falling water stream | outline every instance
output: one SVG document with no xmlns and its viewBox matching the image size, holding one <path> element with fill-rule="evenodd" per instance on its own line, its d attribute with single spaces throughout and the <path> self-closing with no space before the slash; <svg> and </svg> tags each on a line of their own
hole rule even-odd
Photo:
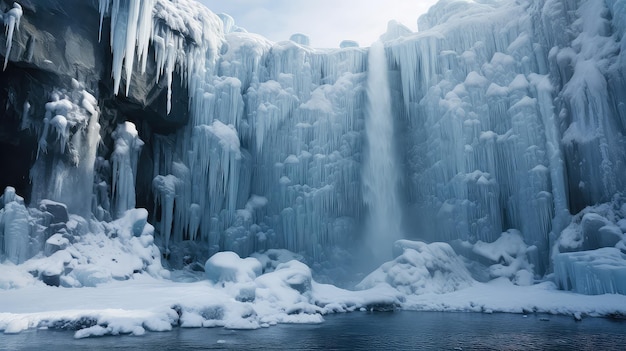
<svg viewBox="0 0 626 351">
<path fill-rule="evenodd" d="M 388 70 L 384 45 L 380 40 L 371 45 L 369 52 L 368 61 L 367 97 L 368 99 L 365 122 L 367 149 L 364 160 L 363 179 L 363 197 L 368 210 L 368 217 L 366 221 L 366 241 L 377 262 L 390 259 L 392 255 L 392 246 L 395 241 L 402 238 L 401 227 L 401 208 L 398 196 L 398 186 L 400 179 L 395 150 L 393 117 L 391 107 L 391 98 L 389 88 Z"/>
</svg>

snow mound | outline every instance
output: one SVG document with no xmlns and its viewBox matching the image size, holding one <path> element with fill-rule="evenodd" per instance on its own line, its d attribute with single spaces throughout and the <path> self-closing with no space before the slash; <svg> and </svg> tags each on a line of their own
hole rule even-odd
<svg viewBox="0 0 626 351">
<path fill-rule="evenodd" d="M 260 275 L 262 271 L 261 262 L 255 258 L 248 258 L 242 259 L 236 253 L 228 251 L 223 252 L 218 252 L 208 259 L 205 265 L 205 271 L 207 278 L 215 283 L 222 282 L 231 282 L 240 283 L 253 281 L 256 277 Z"/>
<path fill-rule="evenodd" d="M 448 243 L 434 243 L 428 244 L 421 242 L 405 240 L 400 240 L 395 243 L 395 252 L 403 252 L 393 260 L 386 263 L 363 279 L 356 287 L 360 289 L 366 289 L 375 287 L 380 284 L 388 284 L 402 293 L 407 295 L 431 293 L 442 294 L 466 288 L 472 285 L 474 281 L 460 258 Z"/>
</svg>

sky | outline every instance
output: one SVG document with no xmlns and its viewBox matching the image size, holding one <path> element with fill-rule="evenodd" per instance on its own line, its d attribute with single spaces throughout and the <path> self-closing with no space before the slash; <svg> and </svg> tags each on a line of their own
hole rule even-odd
<svg viewBox="0 0 626 351">
<path fill-rule="evenodd" d="M 382 34 L 386 31 L 388 20 L 396 20 L 413 30 L 417 32 L 417 18 L 438 0 L 198 0 L 216 13 L 227 13 L 234 18 L 235 24 L 253 33 L 258 33 L 275 42 L 289 39 L 292 34 L 301 33 L 309 36 L 311 46 L 322 48 L 337 48 L 342 40 L 354 40 L 364 47 L 370 46 Z"/>
</svg>

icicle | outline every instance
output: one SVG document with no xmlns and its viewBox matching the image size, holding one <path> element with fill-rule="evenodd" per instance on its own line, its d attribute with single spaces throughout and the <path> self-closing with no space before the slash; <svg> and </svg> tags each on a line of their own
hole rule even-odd
<svg viewBox="0 0 626 351">
<path fill-rule="evenodd" d="M 11 51 L 14 32 L 15 30 L 19 30 L 19 26 L 20 22 L 23 12 L 21 5 L 14 1 L 12 8 L 8 12 L 4 14 L 4 20 L 6 39 L 6 50 L 4 63 L 3 70 L 5 70 L 7 66 Z"/>
<path fill-rule="evenodd" d="M 141 63 L 141 73 L 145 71 L 147 51 L 152 33 L 152 15 L 156 0 L 113 0 L 111 8 L 110 0 L 101 0 L 99 4 L 100 16 L 102 21 L 105 13 L 110 9 L 111 15 L 111 47 L 113 54 L 112 74 L 114 81 L 114 93 L 118 94 L 122 76 L 122 72 L 124 72 L 125 84 L 125 93 L 128 95 L 132 78 L 133 69 L 136 56 L 138 57 Z"/>
<path fill-rule="evenodd" d="M 100 43 L 101 39 L 102 33 L 102 28 L 105 14 L 108 13 L 110 6 L 111 0 L 99 0 L 99 11 L 100 15 L 99 30 L 99 36 L 98 40 Z"/>
</svg>

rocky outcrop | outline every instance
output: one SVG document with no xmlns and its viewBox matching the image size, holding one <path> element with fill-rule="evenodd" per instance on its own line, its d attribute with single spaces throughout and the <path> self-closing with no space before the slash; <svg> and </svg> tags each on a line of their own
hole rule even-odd
<svg viewBox="0 0 626 351">
<path fill-rule="evenodd" d="M 29 172 L 37 156 L 37 139 L 42 130 L 46 104 L 55 90 L 71 90 L 73 78 L 82 83 L 87 91 L 96 97 L 101 111 L 100 120 L 103 149 L 99 153 L 106 157 L 112 148 L 111 133 L 117 124 L 127 120 L 134 121 L 145 139 L 150 139 L 149 134 L 155 132 L 166 134 L 171 133 L 187 123 L 188 118 L 187 103 L 188 99 L 186 85 L 181 83 L 180 77 L 174 76 L 173 83 L 172 110 L 168 115 L 166 106 L 167 88 L 164 81 L 157 81 L 153 52 L 149 53 L 147 73 L 142 74 L 136 69 L 128 95 L 122 94 L 114 95 L 111 74 L 110 19 L 105 17 L 100 35 L 99 26 L 100 17 L 97 0 L 23 0 L 18 2 L 23 12 L 19 24 L 14 31 L 9 51 L 6 32 L 0 30 L 0 61 L 4 62 L 8 50 L 9 52 L 7 66 L 0 73 L 0 106 L 4 107 L 0 112 L 0 164 L 11 166 L 0 172 L 0 189 L 9 185 L 16 186 L 18 193 L 30 198 Z M 0 13 L 6 13 L 15 6 L 13 0 L 0 0 Z"/>
</svg>

